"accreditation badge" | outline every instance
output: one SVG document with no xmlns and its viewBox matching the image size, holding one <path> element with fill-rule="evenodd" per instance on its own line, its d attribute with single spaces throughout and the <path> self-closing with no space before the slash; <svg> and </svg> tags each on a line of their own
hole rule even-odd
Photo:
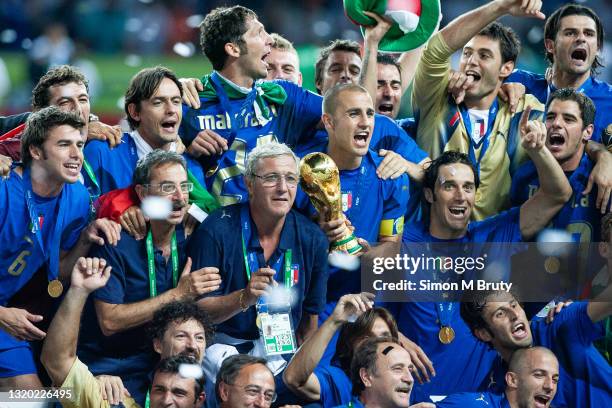
<svg viewBox="0 0 612 408">
<path fill-rule="evenodd" d="M 297 348 L 292 325 L 291 314 L 291 308 L 288 304 L 283 306 L 266 304 L 257 304 L 257 323 L 260 333 L 260 337 L 263 342 L 265 352 L 267 356 L 295 353 Z"/>
</svg>

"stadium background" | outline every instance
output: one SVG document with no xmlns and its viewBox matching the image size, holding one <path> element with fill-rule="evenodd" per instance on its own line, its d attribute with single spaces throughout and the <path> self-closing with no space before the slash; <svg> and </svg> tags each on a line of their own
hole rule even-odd
<svg viewBox="0 0 612 408">
<path fill-rule="evenodd" d="M 9 114 L 28 110 L 32 86 L 51 64 L 67 63 L 79 65 L 89 79 L 92 110 L 108 123 L 116 123 L 123 114 L 123 94 L 132 75 L 142 68 L 159 64 L 171 68 L 181 77 L 199 77 L 211 70 L 210 64 L 200 51 L 198 26 L 204 16 L 213 8 L 222 5 L 242 4 L 256 11 L 269 32 L 278 32 L 294 43 L 300 55 L 305 88 L 313 90 L 314 64 L 319 48 L 337 37 L 362 41 L 362 37 L 357 28 L 345 17 L 341 0 L 245 0 L 239 1 L 213 0 L 0 0 L 0 114 Z M 523 47 L 517 66 L 542 73 L 546 67 L 543 56 L 543 24 L 533 19 L 504 18 L 520 35 Z M 488 0 L 442 0 L 443 25 L 467 10 L 488 2 Z M 594 8 L 604 23 L 612 21 L 612 0 L 577 1 Z M 548 15 L 565 1 L 545 0 L 543 10 Z M 400 117 L 411 116 L 409 99 L 405 96 Z M 612 82 L 612 70 L 608 65 L 599 75 L 600 79 Z M 608 41 L 602 51 L 610 66 L 612 42 Z M 58 44 L 50 54 L 50 41 Z"/>
</svg>

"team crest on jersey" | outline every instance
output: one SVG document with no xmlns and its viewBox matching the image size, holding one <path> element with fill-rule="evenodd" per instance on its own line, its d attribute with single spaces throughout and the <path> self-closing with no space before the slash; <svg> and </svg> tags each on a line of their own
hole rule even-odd
<svg viewBox="0 0 612 408">
<path fill-rule="evenodd" d="M 349 193 L 342 193 L 342 211 L 345 212 L 349 210 L 352 206 L 352 192 L 347 192 Z"/>
</svg>

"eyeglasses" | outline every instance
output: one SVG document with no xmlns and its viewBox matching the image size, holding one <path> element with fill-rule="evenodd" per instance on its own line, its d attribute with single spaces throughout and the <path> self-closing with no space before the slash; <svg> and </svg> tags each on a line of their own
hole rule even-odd
<svg viewBox="0 0 612 408">
<path fill-rule="evenodd" d="M 294 187 L 298 185 L 299 179 L 298 175 L 292 174 L 287 174 L 283 175 L 283 174 L 273 173 L 261 176 L 254 174 L 254 176 L 261 179 L 263 186 L 268 187 L 273 187 L 277 185 L 284 179 L 288 186 Z"/>
<path fill-rule="evenodd" d="M 173 183 L 163 183 L 159 184 L 145 184 L 144 186 L 149 189 L 152 187 L 157 187 L 162 194 L 167 195 L 171 195 L 176 193 L 178 186 Z M 180 189 L 182 193 L 188 193 L 193 191 L 194 184 L 190 182 L 185 182 L 180 184 Z"/>
<path fill-rule="evenodd" d="M 263 395 L 265 401 L 270 403 L 274 403 L 278 397 L 275 391 L 269 390 L 264 391 L 262 387 L 254 385 L 249 385 L 243 386 L 239 384 L 228 384 L 234 386 L 241 387 L 248 398 L 253 399 L 258 397 L 259 395 Z"/>
</svg>

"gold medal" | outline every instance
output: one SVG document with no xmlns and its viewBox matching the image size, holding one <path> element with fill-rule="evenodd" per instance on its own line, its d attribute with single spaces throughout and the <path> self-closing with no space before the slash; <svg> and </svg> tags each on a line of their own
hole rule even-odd
<svg viewBox="0 0 612 408">
<path fill-rule="evenodd" d="M 445 344 L 449 344 L 453 341 L 455 337 L 455 333 L 451 326 L 442 326 L 439 331 L 438 336 L 439 339 L 441 343 Z"/>
<path fill-rule="evenodd" d="M 52 298 L 57 298 L 62 294 L 63 290 L 63 286 L 61 282 L 57 279 L 56 279 L 49 282 L 47 287 L 48 293 Z"/>
<path fill-rule="evenodd" d="M 547 257 L 544 263 L 544 266 L 547 273 L 552 274 L 556 274 L 559 270 L 560 266 L 560 262 L 558 258 L 556 257 Z"/>
<path fill-rule="evenodd" d="M 215 174 L 218 169 L 218 165 L 215 166 L 209 169 L 206 173 L 206 177 L 211 177 Z"/>
</svg>

